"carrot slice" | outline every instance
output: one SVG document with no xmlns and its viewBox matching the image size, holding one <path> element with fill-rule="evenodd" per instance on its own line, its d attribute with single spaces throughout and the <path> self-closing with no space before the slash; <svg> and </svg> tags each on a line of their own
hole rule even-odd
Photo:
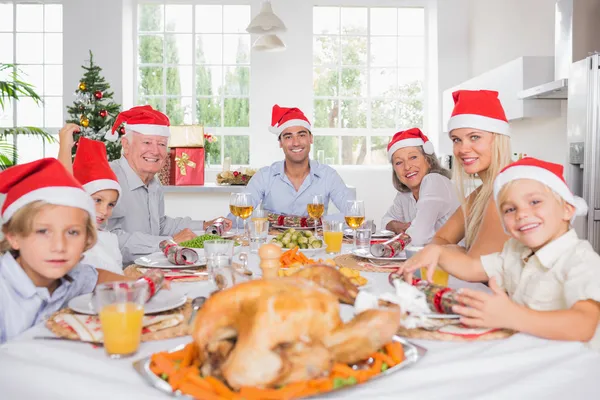
<svg viewBox="0 0 600 400">
<path fill-rule="evenodd" d="M 180 366 L 180 368 L 182 368 L 187 367 L 191 365 L 195 356 L 195 347 L 194 343 L 189 343 L 189 344 L 185 346 L 182 359 Z"/>
<path fill-rule="evenodd" d="M 396 365 L 396 363 L 391 357 L 386 354 L 380 352 L 376 352 L 372 354 L 372 357 L 375 359 L 381 359 L 381 361 L 387 364 L 390 368 Z"/>
<path fill-rule="evenodd" d="M 337 373 L 341 375 L 346 377 L 350 377 L 352 376 L 358 378 L 359 372 L 353 369 L 347 365 L 346 364 L 338 363 L 334 363 L 332 370 L 333 374 Z"/>
<path fill-rule="evenodd" d="M 192 383 L 186 382 L 181 384 L 179 389 L 182 393 L 190 395 L 197 399 L 204 400 L 222 400 L 222 398 L 218 395 L 213 392 L 207 390 L 202 387 L 198 387 Z"/>
<path fill-rule="evenodd" d="M 162 352 L 158 353 L 152 355 L 151 360 L 155 365 L 157 369 L 161 371 L 160 374 L 164 373 L 170 376 L 177 372 L 177 370 L 174 362 L 167 357 L 167 353 Z"/>
<path fill-rule="evenodd" d="M 187 375 L 190 370 L 192 370 L 193 369 L 189 367 L 187 368 L 180 368 L 177 372 L 170 376 L 168 381 L 174 391 L 178 390 L 183 382 L 187 380 Z"/>
<path fill-rule="evenodd" d="M 194 371 L 189 371 L 186 376 L 186 380 L 191 383 L 192 383 L 196 386 L 200 387 L 204 389 L 212 392 L 213 391 L 213 387 L 203 378 L 199 376 L 197 369 Z"/>
<path fill-rule="evenodd" d="M 206 382 L 207 382 L 211 385 L 213 389 L 218 395 L 223 397 L 227 399 L 231 399 L 234 397 L 235 393 L 232 392 L 224 383 L 217 379 L 211 376 L 208 376 L 204 378 Z"/>
<path fill-rule="evenodd" d="M 392 342 L 385 345 L 384 349 L 386 352 L 394 361 L 397 364 L 401 363 L 405 358 L 403 347 L 400 343 L 396 342 Z"/>
</svg>

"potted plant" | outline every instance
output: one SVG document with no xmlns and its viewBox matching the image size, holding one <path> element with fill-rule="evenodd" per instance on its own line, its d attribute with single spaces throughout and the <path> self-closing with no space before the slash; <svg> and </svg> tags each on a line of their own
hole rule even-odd
<svg viewBox="0 0 600 400">
<path fill-rule="evenodd" d="M 8 80 L 0 80 L 0 110 L 4 111 L 6 104 L 11 101 L 17 101 L 22 97 L 31 97 L 39 106 L 42 102 L 42 99 L 35 91 L 33 86 L 23 80 L 17 66 L 13 64 L 4 64 L 0 63 L 0 76 L 8 72 L 9 76 Z M 45 131 L 39 128 L 26 126 L 27 127 L 0 128 L 0 171 L 16 164 L 18 156 L 16 146 L 7 140 L 10 135 L 32 135 L 41 137 L 50 143 L 56 142 L 54 137 Z"/>
</svg>

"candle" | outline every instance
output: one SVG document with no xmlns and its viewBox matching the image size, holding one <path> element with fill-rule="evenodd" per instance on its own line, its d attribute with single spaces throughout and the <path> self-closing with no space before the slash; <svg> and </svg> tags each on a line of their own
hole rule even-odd
<svg viewBox="0 0 600 400">
<path fill-rule="evenodd" d="M 231 168 L 231 159 L 230 157 L 226 157 L 224 158 L 223 167 L 223 171 L 229 171 Z"/>
</svg>

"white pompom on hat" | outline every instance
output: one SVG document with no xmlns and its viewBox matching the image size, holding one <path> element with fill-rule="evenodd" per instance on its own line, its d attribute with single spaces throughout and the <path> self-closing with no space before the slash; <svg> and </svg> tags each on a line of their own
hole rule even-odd
<svg viewBox="0 0 600 400">
<path fill-rule="evenodd" d="M 416 128 L 412 128 L 407 130 L 398 132 L 393 136 L 387 147 L 388 158 L 391 162 L 394 153 L 401 148 L 409 147 L 422 146 L 424 153 L 430 155 L 434 153 L 434 146 L 427 136 L 422 133 L 420 129 Z"/>
</svg>

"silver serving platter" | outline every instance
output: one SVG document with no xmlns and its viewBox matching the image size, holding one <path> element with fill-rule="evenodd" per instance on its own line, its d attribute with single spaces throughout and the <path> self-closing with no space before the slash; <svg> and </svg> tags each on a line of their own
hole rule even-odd
<svg viewBox="0 0 600 400">
<path fill-rule="evenodd" d="M 335 395 L 342 393 L 355 387 L 367 385 L 374 381 L 383 377 L 391 375 L 414 364 L 422 358 L 428 352 L 425 348 L 410 342 L 398 336 L 394 336 L 393 341 L 401 343 L 404 349 L 405 358 L 403 362 L 379 374 L 365 382 L 339 388 L 326 393 L 321 393 L 304 398 L 326 397 Z M 152 386 L 167 395 L 174 397 L 185 399 L 192 399 L 192 397 L 183 394 L 179 391 L 173 392 L 171 386 L 165 381 L 150 371 L 150 357 L 146 357 L 132 363 L 135 370 Z M 186 345 L 180 345 L 167 352 L 174 352 L 183 349 Z"/>
</svg>

